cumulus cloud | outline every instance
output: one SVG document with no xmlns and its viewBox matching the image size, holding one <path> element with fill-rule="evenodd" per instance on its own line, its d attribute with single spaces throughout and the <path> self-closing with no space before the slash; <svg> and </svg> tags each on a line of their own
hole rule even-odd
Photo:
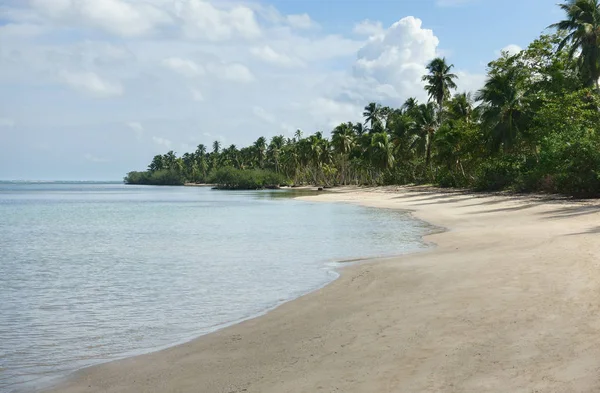
<svg viewBox="0 0 600 393">
<path fill-rule="evenodd" d="M 385 31 L 384 30 L 381 22 L 377 21 L 372 21 L 367 19 L 362 21 L 355 25 L 353 30 L 355 34 L 370 36 L 381 34 Z"/>
<path fill-rule="evenodd" d="M 397 94 L 423 96 L 423 85 L 421 78 L 426 72 L 426 64 L 437 55 L 436 51 L 439 41 L 432 30 L 422 28 L 422 21 L 411 16 L 402 19 L 395 23 L 381 34 L 371 37 L 365 46 L 358 51 L 358 58 L 354 66 L 354 72 L 356 76 L 372 80 L 381 85 L 389 85 L 388 91 L 392 94 Z"/>
<path fill-rule="evenodd" d="M 229 9 L 218 8 L 209 2 L 202 0 L 176 0 L 174 12 L 182 22 L 183 33 L 189 38 L 196 39 L 205 39 L 211 41 L 220 41 L 238 37 L 246 39 L 251 39 L 259 37 L 262 34 L 254 12 L 251 8 L 241 5 L 236 5 Z"/>
<path fill-rule="evenodd" d="M 164 66 L 170 69 L 175 72 L 180 74 L 186 77 L 194 77 L 205 74 L 203 67 L 190 60 L 176 57 L 171 57 L 163 60 L 162 62 Z"/>
<path fill-rule="evenodd" d="M 153 142 L 158 145 L 163 146 L 167 148 L 171 148 L 172 144 L 172 141 L 168 139 L 161 137 L 153 136 L 152 139 Z"/>
<path fill-rule="evenodd" d="M 144 129 L 141 123 L 133 121 L 129 121 L 131 122 L 127 122 L 126 124 L 135 134 L 138 139 L 142 139 L 141 138 L 143 135 Z"/>
<path fill-rule="evenodd" d="M 515 55 L 522 51 L 522 48 L 518 45 L 514 44 L 510 44 L 495 53 L 499 56 L 504 52 L 508 53 L 510 55 Z"/>
<path fill-rule="evenodd" d="M 255 81 L 255 77 L 252 73 L 245 65 L 237 63 L 223 63 L 221 64 L 209 64 L 208 68 L 210 72 L 219 78 L 226 81 L 241 83 L 249 83 Z"/>
<path fill-rule="evenodd" d="M 301 65 L 302 63 L 298 61 L 295 61 L 290 57 L 284 54 L 277 52 L 267 45 L 260 47 L 254 47 L 250 49 L 250 52 L 256 57 L 268 63 L 289 67 L 287 66 Z"/>
<path fill-rule="evenodd" d="M 314 23 L 308 14 L 304 13 L 305 14 L 288 15 L 287 17 L 287 21 L 289 25 L 295 28 L 302 29 L 307 29 L 311 28 L 314 24 Z"/>
<path fill-rule="evenodd" d="M 32 7 L 42 15 L 61 25 L 71 25 L 98 28 L 115 35 L 126 37 L 142 36 L 151 33 L 161 25 L 171 23 L 171 19 L 166 12 L 145 2 L 133 3 L 122 0 L 31 0 Z"/>
<path fill-rule="evenodd" d="M 190 89 L 190 90 L 192 98 L 195 101 L 204 101 L 204 96 L 201 91 L 195 88 Z"/>
<path fill-rule="evenodd" d="M 88 161 L 95 163 L 105 163 L 110 161 L 109 159 L 95 156 L 91 154 L 88 153 L 84 155 L 84 158 Z"/>
<path fill-rule="evenodd" d="M 102 78 L 94 72 L 76 72 L 62 71 L 59 75 L 62 81 L 72 88 L 80 92 L 99 98 L 105 98 L 123 95 L 124 89 L 119 83 L 111 82 Z"/>
</svg>

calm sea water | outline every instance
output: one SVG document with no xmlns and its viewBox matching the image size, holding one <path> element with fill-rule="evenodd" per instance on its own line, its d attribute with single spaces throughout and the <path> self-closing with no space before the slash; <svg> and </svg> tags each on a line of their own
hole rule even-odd
<svg viewBox="0 0 600 393">
<path fill-rule="evenodd" d="M 406 213 L 340 204 L 312 203 L 291 199 L 288 191 L 228 192 L 199 188 L 126 186 L 118 184 L 8 184 L 0 184 L 0 392 L 20 392 L 39 388 L 81 367 L 159 349 L 182 342 L 259 313 L 322 286 L 336 278 L 336 261 L 354 258 L 383 256 L 410 252 L 426 247 L 419 238 L 427 229 L 426 224 L 412 219 Z"/>
</svg>

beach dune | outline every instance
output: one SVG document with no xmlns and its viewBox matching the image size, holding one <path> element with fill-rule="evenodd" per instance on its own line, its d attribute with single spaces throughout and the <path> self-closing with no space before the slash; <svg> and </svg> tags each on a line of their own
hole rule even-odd
<svg viewBox="0 0 600 393">
<path fill-rule="evenodd" d="M 426 252 L 351 265 L 342 270 L 341 278 L 326 287 L 280 307 L 263 316 L 236 325 L 173 348 L 85 369 L 50 391 L 66 393 L 93 392 L 253 392 L 260 393 L 313 392 L 514 392 L 600 392 L 600 204 L 545 200 L 537 197 L 512 197 L 438 191 L 417 187 L 394 189 L 348 189 L 309 198 L 320 201 L 358 203 L 372 207 L 410 209 L 416 217 L 448 230 L 426 236 L 426 240 L 437 245 Z"/>
</svg>

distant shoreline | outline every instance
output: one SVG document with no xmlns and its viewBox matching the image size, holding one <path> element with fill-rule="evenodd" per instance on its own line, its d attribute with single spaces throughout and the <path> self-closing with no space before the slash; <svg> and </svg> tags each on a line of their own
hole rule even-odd
<svg viewBox="0 0 600 393">
<path fill-rule="evenodd" d="M 424 237 L 438 247 L 421 253 L 345 266 L 339 279 L 324 288 L 285 304 L 269 313 L 163 351 L 85 369 L 53 391 L 63 393 L 154 391 L 158 392 L 239 391 L 267 393 L 320 391 L 367 392 L 438 392 L 451 385 L 455 391 L 480 391 L 499 392 L 528 390 L 597 391 L 600 385 L 593 371 L 600 354 L 597 330 L 585 328 L 596 323 L 600 282 L 597 276 L 597 257 L 600 245 L 595 239 L 600 215 L 599 201 L 587 203 L 459 192 L 437 192 L 417 187 L 399 188 L 341 189 L 305 199 L 312 201 L 354 203 L 372 207 L 410 210 L 418 218 L 449 230 Z"/>
</svg>

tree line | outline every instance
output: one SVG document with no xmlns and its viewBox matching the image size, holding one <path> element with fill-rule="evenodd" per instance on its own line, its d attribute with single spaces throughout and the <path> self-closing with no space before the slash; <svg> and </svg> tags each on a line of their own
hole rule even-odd
<svg viewBox="0 0 600 393">
<path fill-rule="evenodd" d="M 320 131 L 307 135 L 298 129 L 293 137 L 275 136 L 269 140 L 261 136 L 252 145 L 240 148 L 235 145 L 224 147 L 216 140 L 210 148 L 200 143 L 195 151 L 177 157 L 173 151 L 155 156 L 145 172 L 129 172 L 125 179 L 127 183 L 150 184 L 217 183 L 232 188 L 259 188 L 275 184 L 332 186 L 430 183 L 445 187 L 463 187 L 481 190 L 511 189 L 519 192 L 542 191 L 585 197 L 600 195 L 600 0 L 569 0 L 560 5 L 566 18 L 551 26 L 554 32 L 542 35 L 519 53 L 503 52 L 500 57 L 488 64 L 485 85 L 475 93 L 459 92 L 460 81 L 445 58 L 436 58 L 429 63 L 423 80 L 429 100 L 425 103 L 409 97 L 398 109 L 373 102 L 364 107 L 363 122 L 343 122 L 333 129 L 329 138 Z"/>
</svg>

